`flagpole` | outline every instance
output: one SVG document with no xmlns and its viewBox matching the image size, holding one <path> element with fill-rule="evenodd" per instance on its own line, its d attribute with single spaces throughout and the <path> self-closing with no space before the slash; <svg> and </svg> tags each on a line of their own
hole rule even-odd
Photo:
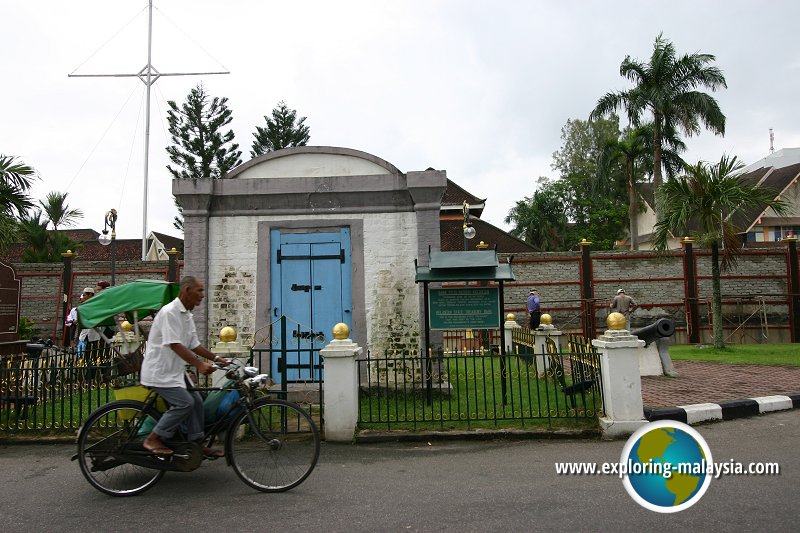
<svg viewBox="0 0 800 533">
<path fill-rule="evenodd" d="M 181 76 L 229 74 L 230 71 L 161 73 L 152 67 L 152 28 L 153 0 L 148 1 L 148 30 L 147 65 L 136 74 L 126 74 L 122 73 L 112 74 L 68 74 L 68 77 L 138 77 L 146 86 L 146 108 L 144 154 L 143 213 L 142 234 L 142 246 L 141 250 L 142 260 L 146 260 L 147 250 L 147 227 L 148 207 L 149 157 L 150 129 L 151 87 L 161 76 Z"/>
</svg>

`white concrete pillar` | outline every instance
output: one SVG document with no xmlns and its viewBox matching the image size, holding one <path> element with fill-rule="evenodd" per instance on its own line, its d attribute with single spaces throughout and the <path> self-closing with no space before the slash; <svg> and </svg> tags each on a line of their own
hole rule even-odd
<svg viewBox="0 0 800 533">
<path fill-rule="evenodd" d="M 325 430 L 325 440 L 335 442 L 351 442 L 354 436 L 358 418 L 358 401 L 359 387 L 356 357 L 362 352 L 362 348 L 348 338 L 350 331 L 346 324 L 340 323 L 333 327 L 334 339 L 324 348 L 319 351 L 324 363 L 325 380 L 323 385 Z"/>
<path fill-rule="evenodd" d="M 644 417 L 639 360 L 639 355 L 644 346 L 644 341 L 640 340 L 624 329 L 624 316 L 618 313 L 611 313 L 608 318 L 609 330 L 591 342 L 600 352 L 602 373 L 605 416 L 600 418 L 600 424 L 603 437 L 608 439 L 629 436 L 647 422 Z"/>
<path fill-rule="evenodd" d="M 226 326 L 221 329 L 219 336 L 220 340 L 209 350 L 216 355 L 228 359 L 235 359 L 244 365 L 250 357 L 246 350 L 237 339 L 237 334 L 235 329 L 230 326 Z M 226 370 L 215 370 L 211 376 L 211 386 L 216 387 L 220 387 L 226 382 L 227 378 L 225 378 Z M 267 368 L 266 372 L 271 371 Z"/>
<path fill-rule="evenodd" d="M 536 361 L 536 366 L 539 371 L 539 377 L 543 377 L 550 365 L 550 361 L 547 350 L 547 339 L 552 340 L 555 345 L 555 354 L 561 353 L 560 338 L 563 333 L 552 325 L 552 317 L 548 314 L 541 314 L 540 326 L 534 330 Z"/>
<path fill-rule="evenodd" d="M 507 354 L 512 354 L 513 338 L 513 330 L 521 328 L 521 326 L 516 322 L 514 313 L 508 313 L 504 325 L 504 340 Z"/>
</svg>

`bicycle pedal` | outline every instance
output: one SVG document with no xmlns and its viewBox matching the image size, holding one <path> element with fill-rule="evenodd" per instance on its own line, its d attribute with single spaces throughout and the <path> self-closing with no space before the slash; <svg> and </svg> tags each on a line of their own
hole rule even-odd
<svg viewBox="0 0 800 533">
<path fill-rule="evenodd" d="M 171 454 L 167 457 L 170 457 L 187 460 L 190 459 L 191 455 L 187 454 L 182 454 L 174 453 L 172 454 Z"/>
</svg>

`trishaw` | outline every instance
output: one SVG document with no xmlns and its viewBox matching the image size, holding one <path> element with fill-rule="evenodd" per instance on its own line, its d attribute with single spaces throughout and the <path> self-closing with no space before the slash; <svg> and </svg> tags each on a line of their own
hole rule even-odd
<svg viewBox="0 0 800 533">
<path fill-rule="evenodd" d="M 71 459 L 79 461 L 81 471 L 92 486 L 109 495 L 126 496 L 138 494 L 150 488 L 168 471 L 187 472 L 197 469 L 207 457 L 202 454 L 203 446 L 211 447 L 216 440 L 224 442 L 226 462 L 247 485 L 264 492 L 282 492 L 297 486 L 307 478 L 315 466 L 319 455 L 320 438 L 316 423 L 303 408 L 290 401 L 270 397 L 268 387 L 272 383 L 268 375 L 234 360 L 227 366 L 214 365 L 225 372 L 225 381 L 220 387 L 194 387 L 206 397 L 206 422 L 205 437 L 201 443 L 189 442 L 180 433 L 167 443 L 175 452 L 169 455 L 155 454 L 143 448 L 142 442 L 166 408 L 164 401 L 148 388 L 131 383 L 140 367 L 146 343 L 143 322 L 176 297 L 179 291 L 179 284 L 161 281 L 140 280 L 104 290 L 77 308 L 80 327 L 96 329 L 113 350 L 112 377 L 117 383 L 116 400 L 103 405 L 89 415 L 79 431 L 77 454 Z M 122 338 L 113 343 L 104 330 L 116 326 Z M 133 325 L 132 332 L 123 333 L 123 320 Z"/>
</svg>

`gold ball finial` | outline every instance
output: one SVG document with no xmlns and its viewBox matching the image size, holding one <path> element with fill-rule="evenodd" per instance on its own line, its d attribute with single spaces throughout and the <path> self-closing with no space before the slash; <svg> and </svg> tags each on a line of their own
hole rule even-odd
<svg viewBox="0 0 800 533">
<path fill-rule="evenodd" d="M 506 321 L 515 321 L 516 319 L 516 317 L 514 313 L 508 313 L 506 316 Z"/>
<path fill-rule="evenodd" d="M 344 340 L 348 338 L 350 334 L 350 329 L 348 325 L 344 323 L 337 323 L 332 330 L 333 335 L 335 340 Z"/>
<path fill-rule="evenodd" d="M 220 341 L 225 342 L 231 342 L 235 341 L 237 337 L 237 333 L 235 329 L 230 326 L 226 326 L 221 329 L 219 335 Z"/>
<path fill-rule="evenodd" d="M 540 324 L 551 325 L 552 325 L 552 316 L 549 314 L 545 313 L 540 315 Z"/>
<path fill-rule="evenodd" d="M 583 247 L 588 246 L 592 244 L 592 242 L 587 240 L 588 239 L 582 238 L 579 244 L 579 245 Z"/>
<path fill-rule="evenodd" d="M 621 313 L 617 312 L 613 312 L 608 315 L 607 319 L 607 323 L 608 329 L 613 330 L 620 330 L 624 329 L 626 324 L 626 320 L 625 316 Z"/>
<path fill-rule="evenodd" d="M 121 323 L 120 327 L 122 332 L 129 332 L 133 330 L 133 325 L 129 322 L 126 320 Z"/>
<path fill-rule="evenodd" d="M 174 255 L 178 253 L 177 249 L 174 247 L 169 250 L 168 250 L 165 252 L 169 255 Z"/>
</svg>

